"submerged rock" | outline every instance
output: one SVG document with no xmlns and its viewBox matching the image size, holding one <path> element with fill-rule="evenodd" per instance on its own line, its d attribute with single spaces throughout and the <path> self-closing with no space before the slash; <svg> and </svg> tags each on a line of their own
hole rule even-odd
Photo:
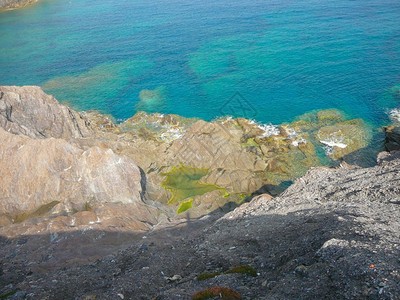
<svg viewBox="0 0 400 300">
<path fill-rule="evenodd" d="M 369 141 L 368 131 L 364 122 L 360 119 L 356 119 L 337 123 L 333 125 L 329 126 L 325 126 L 319 129 L 316 134 L 316 138 L 323 144 L 326 146 L 327 155 L 334 159 L 339 159 L 351 153 L 366 147 L 368 145 Z"/>
<path fill-rule="evenodd" d="M 139 96 L 140 101 L 137 103 L 136 108 L 139 110 L 155 111 L 156 110 L 163 106 L 165 98 L 165 88 L 163 87 L 159 87 L 153 90 L 143 89 L 145 90 L 140 91 Z"/>
</svg>

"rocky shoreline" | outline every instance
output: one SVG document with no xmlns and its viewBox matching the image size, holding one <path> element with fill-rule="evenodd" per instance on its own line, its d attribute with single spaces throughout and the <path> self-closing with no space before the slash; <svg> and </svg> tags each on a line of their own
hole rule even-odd
<svg viewBox="0 0 400 300">
<path fill-rule="evenodd" d="M 380 154 L 377 166 L 365 169 L 347 164 L 357 152 L 366 147 L 372 138 L 368 127 L 361 119 L 347 120 L 339 111 L 329 110 L 310 113 L 299 117 L 295 122 L 278 126 L 259 124 L 252 120 L 223 118 L 209 122 L 172 115 L 139 113 L 121 124 L 114 123 L 110 117 L 92 111 L 79 113 L 63 105 L 37 87 L 16 87 L 0 86 L 0 227 L 1 243 L 0 294 L 16 298 L 107 299 L 190 299 L 191 295 L 212 285 L 223 285 L 235 290 L 246 299 L 319 298 L 354 298 L 399 299 L 398 274 L 392 271 L 399 267 L 396 251 L 399 240 L 398 205 L 400 172 L 398 154 L 400 141 L 397 126 L 386 128 L 386 148 L 393 154 Z M 250 265 L 257 270 L 257 277 L 223 273 L 236 265 Z M 203 272 L 220 273 L 214 278 L 200 282 L 195 277 Z M 335 170 L 318 166 L 326 164 L 341 166 Z M 86 282 L 85 286 L 74 285 L 70 279 Z"/>
<path fill-rule="evenodd" d="M 0 11 L 3 10 L 9 10 L 21 8 L 31 5 L 37 2 L 39 0 L 0 0 Z"/>
<path fill-rule="evenodd" d="M 294 179 L 302 176 L 309 168 L 329 163 L 336 164 L 366 146 L 370 140 L 368 128 L 360 119 L 346 120 L 338 110 L 327 110 L 306 114 L 293 123 L 278 126 L 261 124 L 242 118 L 222 118 L 211 122 L 172 115 L 139 113 L 121 124 L 115 124 L 110 117 L 94 112 L 79 113 L 63 105 L 37 87 L 0 87 L 0 120 L 3 149 L 3 186 L 7 187 L 3 192 L 3 200 L 0 206 L 3 222 L 13 222 L 22 215 L 29 216 L 54 201 L 54 207 L 47 207 L 49 216 L 63 216 L 80 211 L 90 204 L 93 211 L 97 204 L 112 202 L 148 204 L 170 218 L 184 212 L 192 219 L 219 210 L 227 212 L 253 195 L 265 193 L 276 195 L 285 189 Z M 320 151 L 325 151 L 328 156 L 321 156 Z"/>
</svg>

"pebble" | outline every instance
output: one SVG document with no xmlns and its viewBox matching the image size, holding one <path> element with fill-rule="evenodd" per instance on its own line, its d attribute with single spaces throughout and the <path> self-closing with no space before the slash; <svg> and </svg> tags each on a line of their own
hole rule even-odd
<svg viewBox="0 0 400 300">
<path fill-rule="evenodd" d="M 172 282 L 177 281 L 182 279 L 182 276 L 178 275 L 175 275 L 167 279 L 168 281 Z"/>
<path fill-rule="evenodd" d="M 271 281 L 267 283 L 267 287 L 268 289 L 272 289 L 276 286 L 276 282 L 275 281 Z"/>
<path fill-rule="evenodd" d="M 265 287 L 268 285 L 268 280 L 266 280 L 262 282 L 262 286 Z"/>
<path fill-rule="evenodd" d="M 306 276 L 308 275 L 308 271 L 306 266 L 302 265 L 300 265 L 295 268 L 295 273 L 302 276 Z"/>
</svg>

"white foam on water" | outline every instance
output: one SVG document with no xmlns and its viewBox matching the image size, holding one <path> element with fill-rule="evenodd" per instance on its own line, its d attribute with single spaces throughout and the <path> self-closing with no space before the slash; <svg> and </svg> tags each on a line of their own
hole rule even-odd
<svg viewBox="0 0 400 300">
<path fill-rule="evenodd" d="M 338 147 L 343 149 L 347 147 L 347 145 L 343 143 L 332 140 L 327 140 L 325 141 L 320 141 L 321 143 L 333 148 L 334 147 Z"/>
<path fill-rule="evenodd" d="M 258 127 L 259 128 L 264 131 L 264 132 L 261 137 L 268 137 L 274 135 L 276 135 L 275 136 L 280 134 L 280 130 L 278 126 L 270 124 L 260 124 L 262 125 L 257 125 Z"/>
<path fill-rule="evenodd" d="M 298 134 L 295 129 L 294 129 L 290 127 L 285 127 L 285 130 L 289 138 L 296 137 Z"/>
<path fill-rule="evenodd" d="M 287 134 L 288 138 L 293 140 L 291 144 L 296 147 L 298 147 L 300 143 L 308 143 L 306 142 L 308 141 L 303 138 L 299 138 L 299 133 L 294 129 L 290 127 L 285 127 L 285 130 Z"/>
<path fill-rule="evenodd" d="M 170 142 L 172 141 L 183 137 L 186 131 L 179 128 L 173 127 L 167 127 L 167 131 L 161 134 L 161 139 L 166 142 Z"/>
<path fill-rule="evenodd" d="M 400 109 L 398 108 L 394 108 L 396 109 L 392 109 L 389 113 L 390 118 L 395 121 L 398 122 L 400 122 Z"/>
<path fill-rule="evenodd" d="M 298 147 L 300 143 L 304 143 L 304 144 L 308 142 L 304 139 L 302 137 L 301 139 L 297 139 L 292 142 L 292 145 Z"/>
<path fill-rule="evenodd" d="M 252 125 L 256 124 L 256 121 L 252 119 L 249 119 L 248 122 L 251 126 Z"/>
<path fill-rule="evenodd" d="M 324 148 L 325 151 L 327 155 L 329 155 L 333 154 L 334 148 L 337 147 L 343 149 L 347 147 L 348 145 L 344 143 L 343 144 L 344 138 L 341 136 L 337 136 L 336 134 L 332 134 L 328 139 L 324 140 L 320 140 L 321 143 L 325 145 Z"/>
<path fill-rule="evenodd" d="M 224 124 L 227 122 L 231 121 L 233 118 L 233 117 L 228 115 L 228 116 L 217 117 L 213 119 L 210 121 L 211 123 L 218 122 Z"/>
</svg>

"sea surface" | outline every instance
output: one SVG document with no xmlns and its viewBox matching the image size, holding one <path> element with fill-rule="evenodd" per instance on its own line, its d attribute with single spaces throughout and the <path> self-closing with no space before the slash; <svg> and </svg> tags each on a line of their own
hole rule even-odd
<svg viewBox="0 0 400 300">
<path fill-rule="evenodd" d="M 44 0 L 31 7 L 0 13 L 0 85 L 39 85 L 59 100 L 78 110 L 94 109 L 113 115 L 119 122 L 129 118 L 139 109 L 151 112 L 172 113 L 211 120 L 222 115 L 243 116 L 265 123 L 278 124 L 294 120 L 297 116 L 312 110 L 335 108 L 342 110 L 350 118 L 361 118 L 376 128 L 389 123 L 388 111 L 400 107 L 400 1 L 396 0 L 263 0 L 219 0 L 215 1 L 193 0 Z"/>
</svg>

